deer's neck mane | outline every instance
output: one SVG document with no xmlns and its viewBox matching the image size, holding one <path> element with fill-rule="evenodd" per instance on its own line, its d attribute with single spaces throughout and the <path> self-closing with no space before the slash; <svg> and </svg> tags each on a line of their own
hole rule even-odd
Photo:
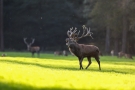
<svg viewBox="0 0 135 90">
<path fill-rule="evenodd" d="M 77 44 L 74 44 L 69 47 L 70 52 L 74 54 L 74 55 L 78 57 L 80 54 L 80 46 L 77 42 Z"/>
</svg>

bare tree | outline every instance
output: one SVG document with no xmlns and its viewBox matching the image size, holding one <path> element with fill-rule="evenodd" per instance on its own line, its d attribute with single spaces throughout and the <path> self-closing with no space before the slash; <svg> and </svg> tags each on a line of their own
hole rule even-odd
<svg viewBox="0 0 135 90">
<path fill-rule="evenodd" d="M 3 31 L 3 0 L 0 0 L 0 51 L 4 51 L 4 44 Z"/>
</svg>

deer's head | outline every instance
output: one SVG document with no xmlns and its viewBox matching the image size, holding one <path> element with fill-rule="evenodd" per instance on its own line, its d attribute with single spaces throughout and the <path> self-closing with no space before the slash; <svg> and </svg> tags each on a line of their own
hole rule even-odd
<svg viewBox="0 0 135 90">
<path fill-rule="evenodd" d="M 72 45 L 76 44 L 78 40 L 84 37 L 89 36 L 93 39 L 92 35 L 91 37 L 92 32 L 90 32 L 90 28 L 88 29 L 85 25 L 81 26 L 83 27 L 83 34 L 79 37 L 80 30 L 77 34 L 77 29 L 76 27 L 73 31 L 73 27 L 71 28 L 69 28 L 71 29 L 67 31 L 67 34 L 69 38 L 66 39 L 66 45 L 69 47 Z"/>
<path fill-rule="evenodd" d="M 31 43 L 29 43 L 25 40 L 28 38 L 24 38 L 24 42 L 27 46 L 27 50 L 30 51 L 31 45 L 34 43 L 35 39 L 34 40 L 33 38 Z"/>
</svg>

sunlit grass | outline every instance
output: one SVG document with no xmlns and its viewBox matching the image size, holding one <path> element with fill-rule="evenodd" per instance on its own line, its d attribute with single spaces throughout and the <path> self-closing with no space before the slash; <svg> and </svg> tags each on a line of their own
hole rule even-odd
<svg viewBox="0 0 135 90">
<path fill-rule="evenodd" d="M 32 90 L 56 89 L 60 90 L 61 89 L 65 90 L 68 89 L 95 89 L 100 90 L 98 89 L 111 90 L 134 90 L 135 88 L 135 60 L 126 59 L 124 58 L 120 59 L 116 57 L 106 56 L 104 56 L 100 57 L 102 70 L 100 71 L 99 71 L 97 62 L 93 59 L 92 58 L 92 63 L 90 67 L 86 70 L 79 70 L 79 63 L 76 57 L 74 56 L 67 56 L 69 57 L 63 56 L 55 56 L 52 54 L 48 54 L 42 53 L 39 59 L 38 57 L 37 59 L 36 54 L 34 58 L 32 58 L 30 53 L 12 52 L 5 52 L 7 53 L 7 57 L 0 57 L 0 90 L 13 90 L 17 89 Z M 86 67 L 88 63 L 86 59 L 84 59 L 83 64 L 84 67 Z"/>
</svg>

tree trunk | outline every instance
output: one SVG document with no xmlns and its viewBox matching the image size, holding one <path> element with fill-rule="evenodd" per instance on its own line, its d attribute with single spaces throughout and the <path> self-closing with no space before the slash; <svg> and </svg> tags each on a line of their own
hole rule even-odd
<svg viewBox="0 0 135 90">
<path fill-rule="evenodd" d="M 3 33 L 3 0 L 0 0 L 0 51 L 4 51 L 4 46 Z"/>
<path fill-rule="evenodd" d="M 118 55 L 118 39 L 116 38 L 114 42 L 114 54 L 117 55 Z"/>
<path fill-rule="evenodd" d="M 105 46 L 105 50 L 106 54 L 109 54 L 110 50 L 110 28 L 111 27 L 107 26 L 106 33 L 106 37 Z"/>
<path fill-rule="evenodd" d="M 126 49 L 127 37 L 128 25 L 126 15 L 124 15 L 123 18 L 123 25 L 122 38 L 122 51 L 125 52 L 126 52 Z"/>
</svg>

